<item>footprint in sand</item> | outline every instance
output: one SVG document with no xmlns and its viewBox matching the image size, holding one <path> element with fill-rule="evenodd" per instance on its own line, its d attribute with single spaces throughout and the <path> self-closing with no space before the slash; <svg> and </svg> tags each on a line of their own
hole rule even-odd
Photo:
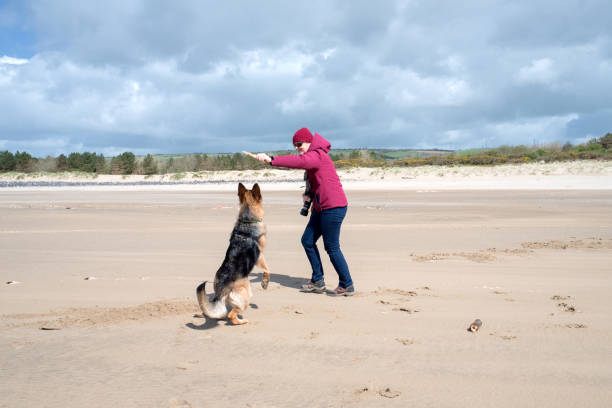
<svg viewBox="0 0 612 408">
<path fill-rule="evenodd" d="M 491 336 L 496 336 L 504 340 L 506 340 L 508 341 L 517 339 L 517 336 L 508 334 L 504 335 L 497 335 L 497 333 L 496 332 L 492 332 L 488 334 Z"/>
<path fill-rule="evenodd" d="M 358 396 L 364 396 L 369 394 L 374 393 L 379 396 L 387 398 L 395 398 L 400 396 L 401 392 L 393 390 L 389 387 L 385 387 L 377 390 L 372 389 L 369 387 L 365 387 L 354 390 L 354 394 Z"/>
<path fill-rule="evenodd" d="M 405 307 L 397 307 L 399 308 L 395 308 L 391 309 L 394 311 L 398 311 L 405 312 L 409 314 L 416 313 L 420 311 L 416 309 L 412 309 Z"/>
<path fill-rule="evenodd" d="M 191 364 L 192 365 L 199 364 L 199 360 L 190 360 L 183 363 L 179 365 L 175 367 L 177 368 L 175 369 L 183 370 L 187 370 Z"/>
<path fill-rule="evenodd" d="M 508 292 L 497 290 L 495 290 L 491 293 L 498 295 L 507 295 L 510 293 Z M 510 302 L 514 302 L 515 300 L 515 299 L 508 297 L 509 298 L 504 298 L 504 301 Z"/>
<path fill-rule="evenodd" d="M 555 302 L 560 302 L 557 305 L 558 308 L 565 312 L 572 313 L 576 312 L 576 306 L 568 304 L 567 302 L 563 302 L 565 300 L 569 300 L 575 298 L 572 296 L 568 295 L 564 296 L 560 295 L 554 295 L 550 297 L 550 300 L 554 300 Z M 553 315 L 551 312 L 551 316 Z"/>
<path fill-rule="evenodd" d="M 382 299 L 377 299 L 376 303 L 379 304 L 391 306 L 398 306 L 393 308 L 392 307 L 392 311 L 399 311 L 411 314 L 419 312 L 420 310 L 412 308 L 402 305 L 402 303 L 411 301 L 411 298 L 419 295 L 418 293 L 412 290 L 392 289 L 379 287 L 378 290 L 371 292 L 372 293 L 379 296 L 381 295 L 385 296 L 392 295 L 396 295 L 393 301 Z M 386 311 L 380 312 L 384 314 L 389 313 Z M 425 290 L 431 290 L 428 286 Z"/>
<path fill-rule="evenodd" d="M 378 394 L 383 397 L 388 398 L 395 398 L 400 396 L 401 394 L 400 392 L 393 390 L 392 390 L 388 387 L 383 390 L 379 390 Z"/>
<path fill-rule="evenodd" d="M 291 314 L 303 315 L 304 313 L 304 311 L 298 308 L 297 308 L 293 305 L 289 305 L 282 308 L 282 310 L 283 312 Z"/>
<path fill-rule="evenodd" d="M 572 296 L 565 296 L 557 295 L 553 295 L 551 298 L 551 300 L 556 300 L 554 301 L 563 300 L 567 300 L 572 299 Z"/>
<path fill-rule="evenodd" d="M 179 398 L 171 398 L 168 402 L 170 408 L 192 408 L 192 405 L 187 401 L 183 399 Z"/>
<path fill-rule="evenodd" d="M 311 339 L 312 340 L 317 338 L 320 334 L 319 332 L 315 331 L 313 331 L 313 333 L 312 331 L 308 337 L 308 339 Z"/>
<path fill-rule="evenodd" d="M 564 302 L 562 302 L 556 305 L 562 310 L 566 312 L 570 312 L 571 313 L 576 312 L 576 311 L 575 307 Z"/>
<path fill-rule="evenodd" d="M 408 298 L 418 296 L 418 293 L 412 290 L 392 289 L 379 287 L 377 291 L 370 292 L 376 295 L 384 295 L 382 296 L 391 295 L 397 295 L 401 297 L 405 300 Z M 390 302 L 384 303 L 388 301 L 383 300 L 379 300 L 380 303 L 386 304 L 390 304 Z"/>
<path fill-rule="evenodd" d="M 517 336 L 509 335 L 502 335 L 504 336 L 499 336 L 504 340 L 513 340 L 517 338 Z"/>
<path fill-rule="evenodd" d="M 376 303 L 392 306 L 397 306 L 406 301 L 410 301 L 412 297 L 418 296 L 417 292 L 411 290 L 393 289 L 383 288 L 379 287 L 376 291 L 372 292 L 376 295 L 396 295 L 401 297 L 393 300 L 400 302 L 400 303 L 382 299 L 378 299 Z M 405 306 L 400 306 L 392 308 L 393 311 L 398 311 L 405 312 L 409 314 L 419 312 L 419 310 L 410 308 Z"/>
<path fill-rule="evenodd" d="M 570 328 L 577 328 L 575 329 L 587 328 L 588 326 L 584 324 L 578 323 L 568 323 L 570 324 L 566 324 L 563 326 L 561 327 Z"/>
<path fill-rule="evenodd" d="M 558 303 L 557 302 L 557 307 L 563 311 L 566 312 L 573 313 L 577 311 L 574 305 L 571 305 L 564 301 L 568 300 L 573 299 L 573 297 L 568 295 L 567 296 L 557 295 L 553 295 L 550 299 L 554 301 L 562 301 Z"/>
</svg>

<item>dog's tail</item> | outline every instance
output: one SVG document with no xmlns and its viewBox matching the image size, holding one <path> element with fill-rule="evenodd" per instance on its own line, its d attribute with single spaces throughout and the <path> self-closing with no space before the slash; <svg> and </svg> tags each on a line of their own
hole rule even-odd
<svg viewBox="0 0 612 408">
<path fill-rule="evenodd" d="M 222 319 L 227 317 L 228 311 L 224 299 L 222 298 L 212 303 L 212 304 L 208 302 L 206 294 L 205 287 L 207 281 L 205 281 L 197 287 L 196 292 L 198 302 L 203 314 L 210 318 Z"/>
</svg>

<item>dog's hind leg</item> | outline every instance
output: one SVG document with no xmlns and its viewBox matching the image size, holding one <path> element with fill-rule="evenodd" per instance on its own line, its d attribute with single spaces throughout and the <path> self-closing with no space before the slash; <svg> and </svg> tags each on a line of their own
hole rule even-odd
<svg viewBox="0 0 612 408">
<path fill-rule="evenodd" d="M 232 322 L 235 325 L 240 325 L 248 323 L 248 319 L 241 319 L 237 316 L 240 312 L 238 309 L 234 308 L 228 314 L 228 320 Z"/>
<path fill-rule="evenodd" d="M 245 279 L 243 282 L 237 283 L 230 293 L 227 299 L 228 304 L 233 308 L 228 314 L 227 317 L 233 324 L 238 325 L 248 323 L 248 320 L 238 318 L 238 314 L 245 311 L 248 307 L 251 293 L 249 281 Z"/>
<path fill-rule="evenodd" d="M 263 289 L 267 289 L 270 279 L 270 272 L 265 260 L 263 253 L 260 253 L 259 259 L 255 265 L 264 270 L 264 273 L 263 273 L 261 285 Z"/>
</svg>

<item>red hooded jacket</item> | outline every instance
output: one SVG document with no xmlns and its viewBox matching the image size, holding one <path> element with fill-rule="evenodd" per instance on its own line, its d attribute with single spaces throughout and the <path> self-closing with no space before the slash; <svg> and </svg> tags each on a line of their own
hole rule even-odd
<svg viewBox="0 0 612 408">
<path fill-rule="evenodd" d="M 328 154 L 331 148 L 331 144 L 317 133 L 315 133 L 311 144 L 307 152 L 302 155 L 292 155 L 274 156 L 270 164 L 274 166 L 298 169 L 305 169 L 310 183 L 310 191 L 314 196 L 313 202 L 315 211 L 319 211 L 337 207 L 344 207 L 348 205 L 348 202 L 338 175 L 337 175 L 334 164 Z"/>
</svg>

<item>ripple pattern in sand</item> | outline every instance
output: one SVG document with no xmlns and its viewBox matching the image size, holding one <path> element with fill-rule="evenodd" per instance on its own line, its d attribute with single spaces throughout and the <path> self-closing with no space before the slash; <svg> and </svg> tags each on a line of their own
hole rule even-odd
<svg viewBox="0 0 612 408">
<path fill-rule="evenodd" d="M 504 255 L 519 256 L 531 253 L 536 250 L 549 249 L 557 250 L 576 249 L 612 249 L 612 238 L 603 238 L 593 237 L 584 239 L 561 241 L 561 240 L 521 242 L 521 248 L 512 248 L 508 249 L 490 248 L 482 250 L 474 251 L 444 252 L 434 252 L 423 254 L 411 253 L 410 255 L 415 262 L 430 262 L 453 259 L 462 258 L 469 261 L 479 263 L 493 262 L 497 259 L 497 255 Z"/>
<path fill-rule="evenodd" d="M 192 300 L 175 299 L 152 302 L 130 307 L 102 307 L 72 308 L 61 311 L 36 314 L 24 314 L 2 315 L 1 319 L 5 322 L 4 327 L 14 327 L 35 326 L 45 330 L 57 330 L 66 328 L 104 326 L 119 324 L 128 321 L 142 321 L 179 315 L 192 314 L 199 311 L 197 304 Z"/>
</svg>

